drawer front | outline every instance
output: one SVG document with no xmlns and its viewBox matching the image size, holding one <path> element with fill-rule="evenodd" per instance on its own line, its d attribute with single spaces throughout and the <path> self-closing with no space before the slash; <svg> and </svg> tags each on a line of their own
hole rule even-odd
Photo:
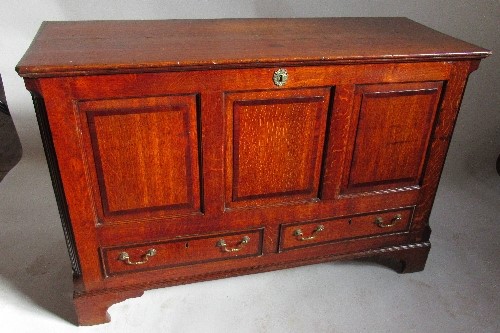
<svg viewBox="0 0 500 333">
<path fill-rule="evenodd" d="M 409 208 L 345 217 L 336 219 L 320 220 L 300 223 L 282 224 L 280 232 L 280 252 L 292 249 L 323 244 L 360 237 L 365 237 L 400 232 L 408 231 L 410 226 L 413 213 L 413 207 Z"/>
<path fill-rule="evenodd" d="M 221 260 L 258 256 L 262 255 L 263 228 L 255 230 L 181 238 L 170 240 L 124 246 L 107 247 L 101 248 L 101 254 L 105 275 L 110 276 L 134 271 L 134 272 L 164 268 L 196 264 Z"/>
</svg>

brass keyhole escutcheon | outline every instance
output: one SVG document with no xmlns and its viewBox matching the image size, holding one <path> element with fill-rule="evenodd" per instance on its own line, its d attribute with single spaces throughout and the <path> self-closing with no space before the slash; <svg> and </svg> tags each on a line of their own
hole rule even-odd
<svg viewBox="0 0 500 333">
<path fill-rule="evenodd" d="M 288 74 L 286 69 L 280 68 L 274 72 L 273 79 L 274 84 L 279 87 L 284 86 L 286 83 L 288 79 Z"/>
</svg>

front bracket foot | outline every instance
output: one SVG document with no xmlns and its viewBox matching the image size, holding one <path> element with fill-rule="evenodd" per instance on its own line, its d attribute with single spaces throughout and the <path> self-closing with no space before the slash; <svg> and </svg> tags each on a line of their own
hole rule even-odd
<svg viewBox="0 0 500 333">
<path fill-rule="evenodd" d="M 376 255 L 372 257 L 372 260 L 377 263 L 393 269 L 399 273 L 412 273 L 422 271 L 425 267 L 425 266 L 431 246 L 430 242 L 422 242 L 413 244 L 397 246 L 378 250 Z"/>
<path fill-rule="evenodd" d="M 143 290 L 126 290 L 124 291 L 102 291 L 98 293 L 90 293 L 74 294 L 73 299 L 77 316 L 77 324 L 81 326 L 86 326 L 106 323 L 110 321 L 110 316 L 107 310 L 112 305 L 123 301 L 129 298 L 139 297 L 143 295 Z"/>
</svg>

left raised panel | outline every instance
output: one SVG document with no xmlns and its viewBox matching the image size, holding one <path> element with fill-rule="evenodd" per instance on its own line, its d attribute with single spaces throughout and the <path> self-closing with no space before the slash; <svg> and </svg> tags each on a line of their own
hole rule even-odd
<svg viewBox="0 0 500 333">
<path fill-rule="evenodd" d="M 196 95 L 177 95 L 156 97 L 83 101 L 78 103 L 84 143 L 88 164 L 88 170 L 94 192 L 96 214 L 99 223 L 113 222 L 121 220 L 181 216 L 201 213 L 200 154 L 200 144 L 198 134 L 198 104 Z"/>
</svg>

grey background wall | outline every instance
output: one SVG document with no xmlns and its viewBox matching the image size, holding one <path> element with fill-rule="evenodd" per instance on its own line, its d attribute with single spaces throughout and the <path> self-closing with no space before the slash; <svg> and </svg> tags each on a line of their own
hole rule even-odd
<svg viewBox="0 0 500 333">
<path fill-rule="evenodd" d="M 26 141 L 22 134 L 24 124 L 20 117 L 34 119 L 29 94 L 24 90 L 22 81 L 14 71 L 14 67 L 28 46 L 42 21 L 47 20 L 147 19 L 249 17 L 308 17 L 331 16 L 405 16 L 443 32 L 494 51 L 500 50 L 500 0 L 422 0 L 418 1 L 398 0 L 378 0 L 374 1 L 354 0 L 349 1 L 303 0 L 280 1 L 262 0 L 244 1 L 224 0 L 214 1 L 204 0 L 134 1 L 112 0 L 43 0 L 1 0 L 0 7 L 1 18 L 0 23 L 0 72 L 4 77 L 6 91 L 14 121 L 19 125 L 19 129 L 26 151 L 32 143 Z M 480 69 L 471 76 L 447 162 L 447 171 L 454 174 L 457 181 L 462 180 L 464 175 L 471 177 L 495 177 L 495 160 L 500 152 L 499 71 L 499 57 L 495 54 L 481 64 Z"/>
</svg>

